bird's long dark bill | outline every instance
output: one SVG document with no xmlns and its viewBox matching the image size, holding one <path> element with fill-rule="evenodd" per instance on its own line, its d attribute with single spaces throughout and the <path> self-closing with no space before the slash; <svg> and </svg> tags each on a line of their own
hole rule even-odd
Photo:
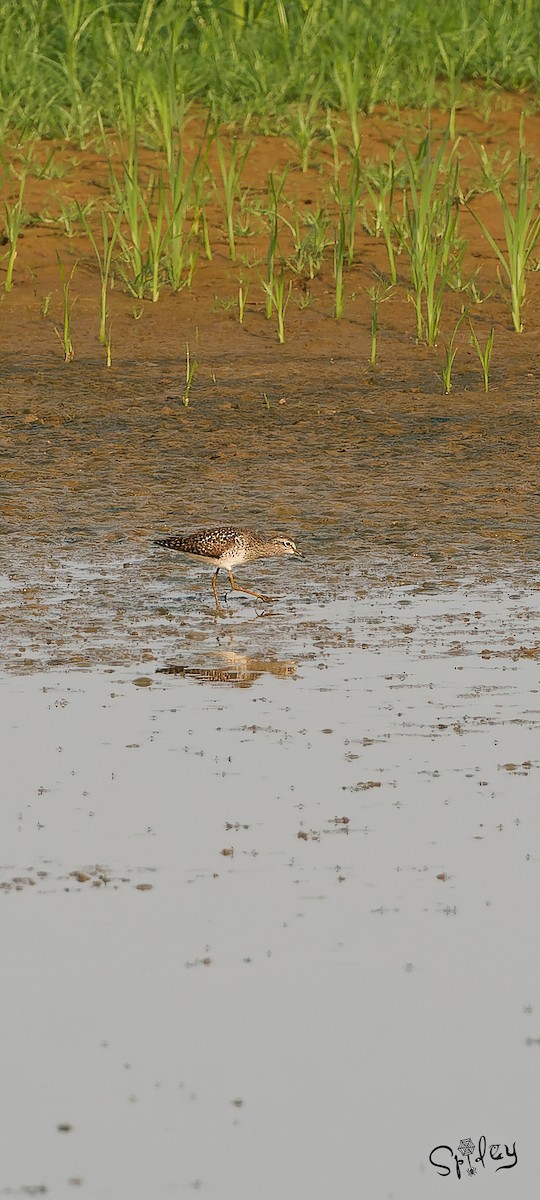
<svg viewBox="0 0 540 1200">
<path fill-rule="evenodd" d="M 303 560 L 305 559 L 305 555 L 299 551 L 295 550 L 293 555 Z"/>
</svg>

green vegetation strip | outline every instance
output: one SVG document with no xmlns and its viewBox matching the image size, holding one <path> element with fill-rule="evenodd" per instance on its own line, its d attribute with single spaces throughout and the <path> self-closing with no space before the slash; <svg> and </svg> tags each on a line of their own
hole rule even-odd
<svg viewBox="0 0 540 1200">
<path fill-rule="evenodd" d="M 369 0 L 120 0 L 5 0 L 0 6 L 0 135 L 12 130 L 35 135 L 68 137 L 82 145 L 100 124 L 130 129 L 136 116 L 159 129 L 161 100 L 172 89 L 178 97 L 201 102 L 217 121 L 256 116 L 276 123 L 289 107 L 299 106 L 294 114 L 304 169 L 309 159 L 311 125 L 316 107 L 338 109 L 349 115 L 353 145 L 359 147 L 358 112 L 370 113 L 376 103 L 404 106 L 442 106 L 450 111 L 453 123 L 463 84 L 472 81 L 489 87 L 528 90 L 537 95 L 540 82 L 539 50 L 540 0 Z"/>
</svg>

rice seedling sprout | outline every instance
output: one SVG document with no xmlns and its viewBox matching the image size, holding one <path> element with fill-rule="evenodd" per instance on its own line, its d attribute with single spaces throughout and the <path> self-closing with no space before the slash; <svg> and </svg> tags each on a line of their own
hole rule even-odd
<svg viewBox="0 0 540 1200">
<path fill-rule="evenodd" d="M 264 280 L 260 280 L 267 295 L 267 299 L 270 304 L 270 313 L 275 309 L 277 320 L 278 341 L 282 345 L 285 341 L 285 329 L 284 324 L 286 312 L 290 298 L 292 289 L 292 283 L 290 280 L 286 288 L 284 266 L 282 265 L 279 276 L 274 274 L 271 284 Z"/>
<path fill-rule="evenodd" d="M 475 348 L 482 368 L 484 387 L 486 394 L 489 390 L 489 372 L 494 342 L 494 334 L 495 330 L 492 324 L 483 351 L 482 349 L 477 334 L 471 321 L 469 321 L 470 333 L 470 343 Z"/>
<path fill-rule="evenodd" d="M 55 326 L 55 331 L 63 347 L 65 364 L 73 361 L 74 355 L 74 350 L 71 333 L 71 306 L 70 287 L 77 264 L 73 265 L 69 278 L 66 279 L 64 268 L 61 260 L 57 252 L 57 258 L 60 274 L 62 291 L 63 307 L 63 319 L 62 334 Z"/>
</svg>

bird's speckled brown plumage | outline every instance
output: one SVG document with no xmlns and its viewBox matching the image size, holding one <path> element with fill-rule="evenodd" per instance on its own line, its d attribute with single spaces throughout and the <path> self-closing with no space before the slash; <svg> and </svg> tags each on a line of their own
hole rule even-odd
<svg viewBox="0 0 540 1200">
<path fill-rule="evenodd" d="M 212 529 L 207 529 L 184 535 L 173 536 L 155 541 L 157 545 L 217 563 L 225 557 L 232 555 L 239 561 L 246 561 L 244 549 L 249 543 L 251 533 L 232 527 L 220 527 Z"/>
</svg>

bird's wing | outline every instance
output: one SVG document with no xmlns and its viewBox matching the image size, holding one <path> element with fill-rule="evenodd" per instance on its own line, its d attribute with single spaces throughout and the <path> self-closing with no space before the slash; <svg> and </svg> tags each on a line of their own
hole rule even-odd
<svg viewBox="0 0 540 1200">
<path fill-rule="evenodd" d="M 234 549 L 237 544 L 237 537 L 238 531 L 230 528 L 223 528 L 219 529 L 203 530 L 191 534 L 172 536 L 160 540 L 155 544 L 180 552 L 216 560 L 228 551 Z"/>
</svg>

